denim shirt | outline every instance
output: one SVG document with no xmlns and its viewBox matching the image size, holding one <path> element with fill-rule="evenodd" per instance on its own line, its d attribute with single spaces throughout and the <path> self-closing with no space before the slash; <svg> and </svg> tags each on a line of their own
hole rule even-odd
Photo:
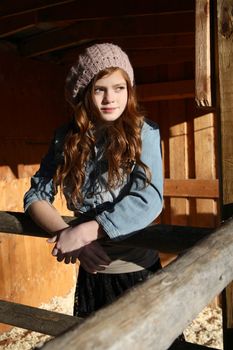
<svg viewBox="0 0 233 350">
<path fill-rule="evenodd" d="M 82 191 L 84 200 L 82 205 L 75 207 L 70 200 L 70 194 L 68 186 L 64 189 L 68 209 L 94 218 L 102 227 L 108 236 L 113 240 L 123 239 L 134 232 L 144 228 L 152 222 L 160 213 L 162 209 L 163 197 L 163 181 L 160 136 L 158 126 L 153 122 L 145 119 L 141 132 L 142 146 L 141 161 L 150 168 L 151 174 L 151 181 L 149 185 L 144 185 L 145 174 L 143 169 L 137 165 L 133 166 L 131 174 L 124 178 L 122 182 L 117 189 L 107 189 L 106 185 L 107 181 L 107 162 L 102 158 L 103 148 L 95 146 L 95 157 L 87 162 L 86 169 L 85 180 Z M 39 169 L 31 179 L 31 186 L 24 196 L 24 207 L 25 212 L 33 202 L 40 200 L 45 200 L 52 204 L 54 199 L 53 176 L 59 163 L 61 162 L 63 155 L 63 145 L 65 136 L 71 126 L 69 125 L 57 130 L 46 156 L 43 158 Z"/>
</svg>

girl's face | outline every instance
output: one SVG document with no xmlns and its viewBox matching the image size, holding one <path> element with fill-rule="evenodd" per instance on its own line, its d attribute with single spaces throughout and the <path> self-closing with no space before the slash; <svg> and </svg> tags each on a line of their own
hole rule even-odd
<svg viewBox="0 0 233 350">
<path fill-rule="evenodd" d="M 117 70 L 112 73 L 104 76 L 98 80 L 96 82 L 94 86 L 94 102 L 99 112 L 102 121 L 111 122 L 117 120 L 122 114 L 125 109 L 127 103 L 128 97 L 127 83 L 120 70 Z"/>
</svg>

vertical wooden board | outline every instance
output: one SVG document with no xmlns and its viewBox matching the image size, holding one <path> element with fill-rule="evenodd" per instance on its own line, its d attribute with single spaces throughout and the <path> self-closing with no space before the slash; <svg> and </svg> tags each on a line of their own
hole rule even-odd
<svg viewBox="0 0 233 350">
<path fill-rule="evenodd" d="M 169 172 L 170 170 L 169 178 L 174 179 L 186 179 L 188 175 L 188 146 L 186 114 L 185 100 L 175 100 L 168 102 L 169 128 Z M 184 198 L 170 198 L 171 209 L 171 224 L 188 225 L 189 204 L 188 200 Z M 184 64 L 180 65 L 171 64 L 168 68 L 168 79 L 172 81 L 181 79 L 185 79 L 185 69 Z"/>
<path fill-rule="evenodd" d="M 162 144 L 163 164 L 163 168 L 164 178 L 169 178 L 170 176 L 170 153 L 169 132 L 169 126 L 168 105 L 168 101 L 161 101 L 158 103 L 159 113 L 159 121 L 161 136 Z M 171 222 L 171 205 L 170 198 L 166 197 L 164 199 L 164 207 L 163 211 L 161 215 L 161 219 L 162 223 L 166 224 L 170 224 Z"/>
<path fill-rule="evenodd" d="M 222 167 L 223 189 L 223 204 L 229 204 L 233 203 L 233 131 L 233 115 L 232 111 L 233 105 L 233 36 L 233 26 L 232 22 L 233 4 L 233 0 L 218 0 L 217 3 L 217 54 L 216 61 L 218 64 L 217 71 L 218 69 L 219 87 L 219 103 L 221 123 L 221 135 L 222 157 Z"/>
<path fill-rule="evenodd" d="M 159 127 L 160 131 L 160 135 L 161 133 L 160 114 L 159 105 L 158 101 L 151 101 L 149 102 L 144 102 L 141 107 L 144 111 L 145 117 L 157 123 Z M 161 221 L 161 215 L 153 222 L 160 223 Z M 164 154 L 163 147 L 163 143 L 162 134 L 161 136 L 161 142 L 162 150 L 162 154 Z"/>
<path fill-rule="evenodd" d="M 183 100 L 178 100 L 174 101 L 169 101 L 169 131 L 170 133 L 169 138 L 169 142 L 170 172 L 170 179 L 183 179 L 187 178 L 188 173 L 188 169 L 187 144 L 187 124 L 185 118 L 185 105 Z M 183 198 L 171 198 L 171 223 L 179 225 L 187 225 L 188 205 L 188 200 Z"/>
<path fill-rule="evenodd" d="M 196 174 L 195 173 L 195 156 L 194 135 L 194 122 L 195 112 L 194 114 L 195 108 L 195 101 L 192 99 L 187 99 L 185 102 L 186 109 L 187 127 L 187 135 L 188 153 L 187 151 L 188 157 L 188 178 L 195 179 Z M 188 224 L 191 226 L 195 226 L 196 220 L 195 221 L 196 215 L 196 199 L 194 198 L 189 198 L 189 211 Z"/>
<path fill-rule="evenodd" d="M 196 178 L 205 179 L 216 179 L 217 174 L 216 157 L 215 123 L 215 117 L 213 113 L 209 113 L 196 118 L 195 117 L 194 124 L 195 152 L 195 168 Z M 216 227 L 217 221 L 217 204 L 215 200 L 209 199 L 196 199 L 196 226 L 211 227 Z"/>
<path fill-rule="evenodd" d="M 211 95 L 211 63 L 210 40 L 210 0 L 196 0 L 195 21 L 195 72 L 195 92 L 196 102 L 198 106 L 202 107 L 207 106 L 211 106 L 212 102 Z"/>
</svg>

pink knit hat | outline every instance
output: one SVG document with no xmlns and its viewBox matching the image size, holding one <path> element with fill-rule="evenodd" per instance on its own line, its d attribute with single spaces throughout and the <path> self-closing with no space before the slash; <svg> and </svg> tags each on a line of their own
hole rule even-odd
<svg viewBox="0 0 233 350">
<path fill-rule="evenodd" d="M 91 46 L 86 49 L 84 53 L 79 55 L 78 61 L 72 66 L 67 76 L 66 81 L 66 95 L 67 99 L 72 105 L 76 104 L 78 100 L 78 96 L 90 82 L 94 77 L 94 76 L 105 68 L 116 67 L 123 69 L 128 75 L 133 87 L 134 81 L 134 75 L 132 66 L 127 55 L 119 46 L 109 43 L 104 43 L 102 44 L 96 44 Z"/>
</svg>

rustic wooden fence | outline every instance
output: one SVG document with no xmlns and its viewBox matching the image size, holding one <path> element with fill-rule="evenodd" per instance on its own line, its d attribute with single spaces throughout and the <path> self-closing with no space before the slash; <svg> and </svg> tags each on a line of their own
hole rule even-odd
<svg viewBox="0 0 233 350">
<path fill-rule="evenodd" d="M 75 317 L 5 301 L 0 301 L 0 322 L 28 329 L 55 336 L 55 338 L 44 345 L 43 349 L 47 350 L 100 349 L 149 349 L 164 350 L 168 349 L 177 337 L 208 303 L 226 287 L 233 279 L 233 220 L 229 220 L 215 230 L 185 227 L 160 225 L 153 225 L 137 233 L 133 236 L 125 240 L 122 244 L 132 246 L 145 246 L 165 252 L 178 252 L 178 258 L 145 282 L 131 290 L 111 305 L 99 311 L 84 321 Z M 44 237 L 49 235 L 39 228 L 26 216 L 22 213 L 6 212 L 0 212 L 0 231 L 3 232 Z M 204 349 L 204 347 L 187 343 L 179 344 L 175 349 Z M 75 218 L 65 217 L 64 219 L 71 224 L 75 223 Z"/>
</svg>

